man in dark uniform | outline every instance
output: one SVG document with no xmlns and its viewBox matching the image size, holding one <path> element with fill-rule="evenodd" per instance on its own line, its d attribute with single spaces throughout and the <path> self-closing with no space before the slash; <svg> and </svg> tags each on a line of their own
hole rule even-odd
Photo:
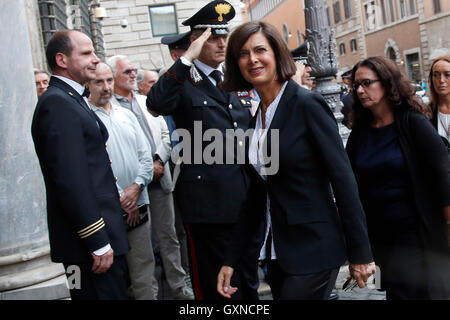
<svg viewBox="0 0 450 320">
<path fill-rule="evenodd" d="M 178 60 L 185 52 L 189 47 L 190 43 L 190 32 L 185 32 L 187 33 L 184 33 L 172 36 L 166 36 L 161 39 L 161 43 L 167 45 L 168 45 L 169 51 L 171 56 L 174 61 Z"/>
<path fill-rule="evenodd" d="M 247 130 L 250 117 L 249 109 L 242 98 L 249 93 L 226 93 L 217 86 L 222 80 L 222 64 L 225 59 L 226 42 L 228 34 L 228 23 L 235 15 L 235 9 L 226 1 L 212 1 L 187 20 L 183 24 L 191 27 L 190 47 L 159 80 L 152 88 L 148 95 L 147 106 L 150 110 L 163 115 L 172 114 L 178 131 L 189 132 L 191 139 L 190 147 L 183 149 L 181 172 L 176 184 L 177 198 L 188 236 L 190 256 L 190 272 L 196 299 L 218 300 L 223 299 L 216 291 L 217 276 L 223 262 L 234 226 L 242 209 L 248 186 L 248 178 L 243 165 L 237 162 L 237 153 L 245 154 L 245 138 L 230 138 L 225 136 L 226 132 L 234 134 L 236 129 Z M 249 243 L 248 251 L 238 267 L 238 271 L 232 282 L 239 284 L 240 294 L 234 299 L 258 299 L 257 291 L 258 285 L 257 264 L 252 262 L 257 260 L 259 253 L 258 238 L 253 243 Z M 206 129 L 213 129 L 221 134 L 215 142 L 223 145 L 223 149 L 215 150 L 215 161 L 211 162 L 205 156 L 209 143 L 201 140 Z M 181 140 L 180 145 L 186 141 Z M 188 154 L 192 155 L 190 160 Z"/>
<path fill-rule="evenodd" d="M 297 69 L 298 71 L 300 66 L 303 68 L 300 81 L 296 80 L 301 86 L 308 90 L 312 90 L 314 83 L 314 79 L 311 75 L 312 69 L 308 61 L 308 58 L 310 46 L 309 42 L 306 41 L 298 47 L 290 51 L 293 58 L 296 63 Z"/>
<path fill-rule="evenodd" d="M 129 251 L 128 240 L 115 180 L 105 146 L 108 138 L 108 133 L 104 125 L 89 107 L 83 85 L 96 77 L 96 66 L 100 61 L 95 54 L 91 40 L 83 33 L 73 30 L 63 30 L 54 34 L 47 45 L 46 54 L 48 63 L 52 73 L 49 87 L 39 99 L 32 122 L 32 135 L 44 178 L 47 195 L 47 216 L 52 262 L 62 262 L 70 275 L 75 271 L 74 278 L 80 277 L 80 283 L 73 283 L 70 292 L 72 300 L 82 299 L 97 300 L 126 299 L 126 263 L 124 255 Z"/>
<path fill-rule="evenodd" d="M 351 78 L 352 74 L 352 70 L 350 69 L 342 74 L 342 80 L 345 85 L 345 86 L 341 95 L 341 100 L 343 104 L 343 106 L 341 110 L 341 112 L 344 116 L 342 122 L 347 128 L 351 129 L 353 125 L 352 116 L 351 111 L 352 113 L 353 105 L 353 96 L 351 90 L 352 83 Z"/>
</svg>

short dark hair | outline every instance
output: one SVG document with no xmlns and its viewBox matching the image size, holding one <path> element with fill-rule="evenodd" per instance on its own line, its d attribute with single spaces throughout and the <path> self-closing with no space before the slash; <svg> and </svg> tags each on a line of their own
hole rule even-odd
<svg viewBox="0 0 450 320">
<path fill-rule="evenodd" d="M 55 71 L 57 67 L 56 58 L 56 53 L 62 53 L 66 55 L 66 56 L 70 56 L 72 52 L 73 48 L 72 42 L 70 38 L 70 32 L 77 32 L 74 30 L 62 30 L 55 33 L 50 39 L 47 45 L 46 50 L 46 54 L 47 62 L 51 71 Z"/>
<path fill-rule="evenodd" d="M 396 63 L 390 59 L 380 56 L 376 56 L 374 57 L 370 57 L 356 64 L 352 70 L 352 83 L 354 83 L 356 71 L 361 67 L 366 67 L 375 72 L 385 90 L 386 97 L 392 108 L 398 108 L 411 109 L 424 114 L 429 118 L 431 117 L 431 109 L 421 101 L 420 97 L 415 94 L 415 90 L 408 77 L 404 74 L 402 72 Z M 371 122 L 373 118 L 371 111 L 363 107 L 360 101 L 356 91 L 353 91 L 353 100 L 354 126 L 364 122 L 366 124 Z"/>
<path fill-rule="evenodd" d="M 228 45 L 226 53 L 224 81 L 220 86 L 227 91 L 251 90 L 254 86 L 245 80 L 240 71 L 238 64 L 239 57 L 241 49 L 250 36 L 260 31 L 265 36 L 274 52 L 276 61 L 276 68 L 278 81 L 282 83 L 290 79 L 296 72 L 296 67 L 291 54 L 285 42 L 275 27 L 267 22 L 259 21 L 251 21 L 243 24 L 233 31 L 228 41 Z"/>
</svg>

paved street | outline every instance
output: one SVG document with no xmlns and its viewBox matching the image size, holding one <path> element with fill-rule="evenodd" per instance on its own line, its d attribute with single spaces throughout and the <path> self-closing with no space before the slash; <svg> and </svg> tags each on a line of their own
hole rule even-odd
<svg viewBox="0 0 450 320">
<path fill-rule="evenodd" d="M 333 292 L 339 294 L 339 300 L 385 300 L 386 296 L 384 291 L 377 291 L 373 282 L 373 277 L 370 277 L 365 288 L 360 288 L 357 286 L 351 290 L 345 291 L 342 288 L 346 280 L 349 276 L 348 265 L 346 265 L 341 267 L 336 282 Z M 172 298 L 171 293 L 160 264 L 158 263 L 156 267 L 156 277 L 158 280 L 160 289 L 158 293 L 158 300 L 171 300 Z M 269 285 L 263 280 L 264 277 L 262 269 L 259 269 L 260 285 L 258 290 L 261 300 L 273 300 L 271 294 Z"/>
<path fill-rule="evenodd" d="M 339 300 L 386 300 L 385 292 L 376 290 L 373 281 L 373 277 L 369 278 L 367 288 L 362 288 L 357 287 L 351 290 L 347 291 L 342 290 L 342 287 L 346 280 L 349 276 L 348 266 L 343 266 L 340 270 L 336 283 L 334 292 L 339 295 Z M 267 283 L 263 280 L 261 280 L 259 291 L 261 300 L 272 300 L 272 297 L 270 293 L 270 288 Z"/>
</svg>

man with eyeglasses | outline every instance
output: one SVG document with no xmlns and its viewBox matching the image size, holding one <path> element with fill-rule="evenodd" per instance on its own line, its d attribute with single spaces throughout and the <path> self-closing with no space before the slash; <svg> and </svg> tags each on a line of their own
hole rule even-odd
<svg viewBox="0 0 450 320">
<path fill-rule="evenodd" d="M 119 105 L 132 111 L 135 115 L 151 147 L 152 152 L 154 173 L 152 182 L 147 186 L 150 199 L 150 218 L 153 230 L 157 236 L 167 281 L 174 299 L 193 300 L 193 293 L 186 283 L 186 273 L 181 264 L 180 246 L 176 234 L 174 221 L 175 217 L 172 194 L 173 188 L 168 162 L 171 151 L 171 147 L 168 129 L 166 124 L 162 117 L 156 117 L 149 114 L 146 107 L 146 96 L 135 94 L 137 71 L 126 56 L 117 55 L 110 58 L 106 61 L 113 71 L 114 81 L 114 96 L 111 100 L 112 105 Z M 158 288 L 154 278 L 154 290 L 156 294 Z"/>
</svg>

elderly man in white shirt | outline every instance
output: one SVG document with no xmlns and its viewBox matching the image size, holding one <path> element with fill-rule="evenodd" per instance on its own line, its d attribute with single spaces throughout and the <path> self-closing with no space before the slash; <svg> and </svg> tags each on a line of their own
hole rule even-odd
<svg viewBox="0 0 450 320">
<path fill-rule="evenodd" d="M 126 109 L 130 110 L 135 114 L 152 150 L 154 176 L 148 188 L 150 199 L 150 210 L 152 229 L 155 233 L 159 242 L 160 251 L 167 281 L 174 299 L 193 300 L 194 296 L 192 291 L 186 283 L 186 273 L 181 264 L 180 246 L 175 229 L 175 217 L 172 191 L 173 187 L 168 161 L 170 156 L 171 146 L 168 128 L 166 123 L 162 117 L 154 117 L 149 114 L 146 107 L 146 97 L 133 92 L 136 82 L 136 70 L 126 56 L 112 56 L 107 61 L 108 65 L 112 68 L 114 77 L 114 96 L 110 102 L 114 105 L 119 105 Z"/>
<path fill-rule="evenodd" d="M 150 225 L 148 217 L 148 210 L 149 198 L 145 188 L 153 177 L 153 162 L 151 154 L 151 149 L 137 120 L 132 112 L 119 106 L 115 106 L 110 103 L 113 91 L 113 76 L 111 68 L 103 63 L 98 63 L 96 71 L 96 78 L 88 83 L 88 87 L 91 93 L 89 100 L 92 109 L 104 124 L 108 131 L 109 135 L 106 148 L 111 160 L 111 164 L 120 195 L 120 201 L 128 227 L 128 236 L 131 247 L 130 251 L 126 256 L 131 283 L 130 292 L 132 298 L 139 300 L 152 300 L 156 297 L 152 287 L 155 265 L 150 236 Z"/>
</svg>

